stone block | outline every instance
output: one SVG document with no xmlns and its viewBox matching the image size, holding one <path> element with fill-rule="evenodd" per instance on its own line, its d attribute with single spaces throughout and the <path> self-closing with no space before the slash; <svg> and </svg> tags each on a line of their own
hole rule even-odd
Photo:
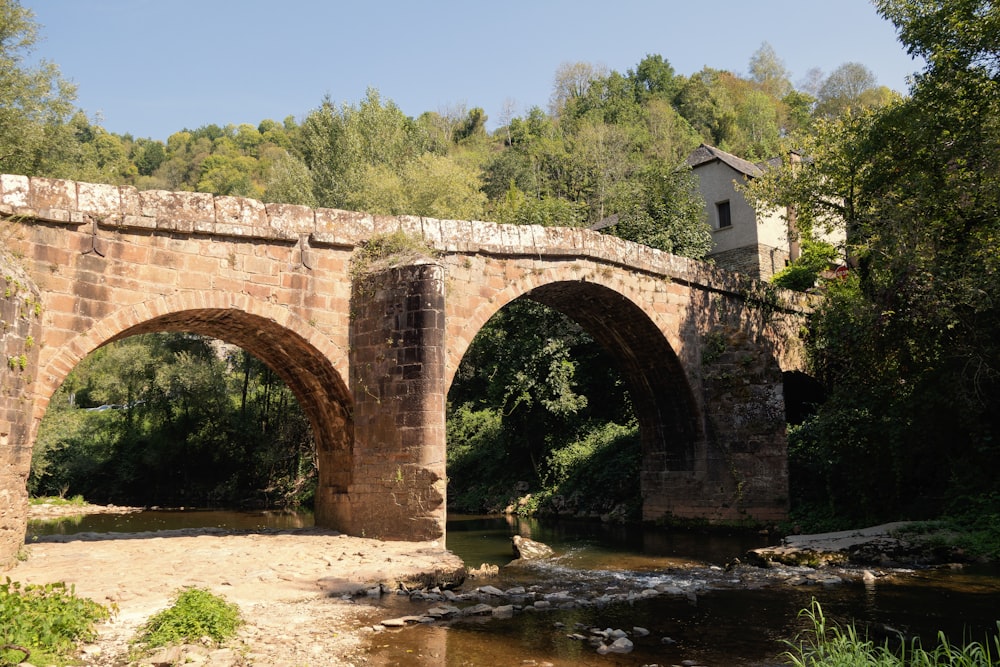
<svg viewBox="0 0 1000 667">
<path fill-rule="evenodd" d="M 215 211 L 214 230 L 216 234 L 243 237 L 264 238 L 268 237 L 268 215 L 265 205 L 259 201 L 243 197 L 217 196 L 214 201 Z"/>
<path fill-rule="evenodd" d="M 268 225 L 272 232 L 274 238 L 290 240 L 297 239 L 300 235 L 313 233 L 315 229 L 315 217 L 312 209 L 308 207 L 299 205 L 275 203 L 265 204 L 268 220 Z"/>
<path fill-rule="evenodd" d="M 157 227 L 165 230 L 191 233 L 194 228 L 195 221 L 215 223 L 215 207 L 213 195 L 207 193 L 185 192 L 172 192 L 156 190 L 138 192 L 138 200 L 141 215 L 157 219 Z"/>
<path fill-rule="evenodd" d="M 0 174 L 0 203 L 11 207 L 15 210 L 21 208 L 27 208 L 29 205 L 30 189 L 30 182 L 27 176 Z"/>
<path fill-rule="evenodd" d="M 80 211 L 99 220 L 120 216 L 122 212 L 121 207 L 121 192 L 119 187 L 106 184 L 81 183 L 77 183 L 77 200 Z"/>
<path fill-rule="evenodd" d="M 36 210 L 54 209 L 68 211 L 78 211 L 77 192 L 77 184 L 73 181 L 60 179 L 33 177 L 30 180 L 30 196 L 29 205 Z"/>
<path fill-rule="evenodd" d="M 321 208 L 315 210 L 315 229 L 311 237 L 312 243 L 339 246 L 353 246 L 363 240 L 370 238 L 374 233 L 374 220 L 370 214 L 335 209 Z"/>
</svg>

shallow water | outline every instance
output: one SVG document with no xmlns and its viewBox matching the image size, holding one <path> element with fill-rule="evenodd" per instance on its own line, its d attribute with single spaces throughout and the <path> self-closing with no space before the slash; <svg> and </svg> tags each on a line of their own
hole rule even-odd
<svg viewBox="0 0 1000 667">
<path fill-rule="evenodd" d="M 853 623 L 879 643 L 893 634 L 892 627 L 908 637 L 919 636 L 931 646 L 942 629 L 955 641 L 995 634 L 1000 612 L 1000 568 L 976 567 L 884 573 L 873 586 L 851 577 L 834 584 L 808 583 L 789 585 L 788 580 L 808 580 L 799 569 L 771 572 L 743 566 L 727 571 L 726 565 L 750 549 L 770 543 L 769 536 L 698 531 L 666 531 L 654 528 L 609 526 L 572 522 L 551 523 L 495 517 L 451 517 L 448 526 L 448 547 L 473 567 L 485 562 L 501 565 L 511 560 L 510 536 L 518 533 L 549 544 L 557 551 L 552 562 L 524 569 L 502 569 L 500 578 L 468 582 L 466 588 L 489 584 L 503 590 L 513 585 L 535 586 L 544 591 L 565 590 L 582 597 L 609 592 L 637 591 L 664 583 L 680 593 L 592 608 L 518 614 L 513 619 L 463 620 L 447 626 L 409 627 L 375 635 L 370 653 L 374 665 L 513 665 L 549 662 L 555 665 L 673 665 L 685 661 L 739 667 L 779 665 L 787 642 L 811 626 L 799 613 L 817 599 L 830 622 Z M 647 637 L 634 639 L 635 649 L 627 655 L 598 655 L 592 646 L 567 636 L 593 627 L 631 630 L 636 625 L 651 631 Z M 414 604 L 389 599 L 387 613 L 413 613 Z"/>
</svg>

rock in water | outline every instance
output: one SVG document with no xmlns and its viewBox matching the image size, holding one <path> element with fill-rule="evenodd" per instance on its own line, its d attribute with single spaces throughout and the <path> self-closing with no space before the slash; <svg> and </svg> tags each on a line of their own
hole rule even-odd
<svg viewBox="0 0 1000 667">
<path fill-rule="evenodd" d="M 520 558 L 526 560 L 533 560 L 547 558 L 553 556 L 553 550 L 548 546 L 544 544 L 518 535 L 512 537 L 513 552 L 516 558 Z"/>
</svg>

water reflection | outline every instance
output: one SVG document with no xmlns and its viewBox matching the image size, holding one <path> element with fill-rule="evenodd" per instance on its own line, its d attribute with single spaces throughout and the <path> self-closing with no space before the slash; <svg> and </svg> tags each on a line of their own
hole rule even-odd
<svg viewBox="0 0 1000 667">
<path fill-rule="evenodd" d="M 215 528 L 227 530 L 241 530 L 290 529 L 314 526 L 313 513 L 289 511 L 175 510 L 149 510 L 120 514 L 89 514 L 28 521 L 26 542 L 45 540 L 46 536 L 88 533 L 130 533 L 197 528 Z"/>
<path fill-rule="evenodd" d="M 655 527 L 596 523 L 592 521 L 545 521 L 516 517 L 449 515 L 447 526 L 447 546 L 471 567 L 485 563 L 504 566 L 514 557 L 509 539 L 516 534 L 549 544 L 566 565 L 582 569 L 656 570 L 668 565 L 725 564 L 750 549 L 772 544 L 775 538 L 751 532 L 706 530 L 667 531 Z"/>
</svg>

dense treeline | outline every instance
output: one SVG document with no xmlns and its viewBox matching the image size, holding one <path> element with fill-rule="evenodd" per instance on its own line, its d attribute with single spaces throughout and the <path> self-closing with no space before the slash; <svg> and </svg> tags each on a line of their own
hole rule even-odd
<svg viewBox="0 0 1000 667">
<path fill-rule="evenodd" d="M 707 68 L 688 76 L 677 73 L 662 55 L 649 55 L 623 74 L 586 63 L 566 63 L 554 75 L 553 92 L 547 110 L 535 105 L 519 116 L 507 111 L 495 131 L 487 131 L 487 116 L 481 108 L 460 108 L 408 117 L 373 88 L 360 101 L 337 103 L 328 97 L 303 118 L 265 119 L 257 125 L 212 125 L 178 131 L 163 141 L 109 133 L 72 105 L 74 92 L 51 63 L 35 69 L 24 64 L 38 33 L 30 13 L 13 0 L 0 0 L 0 58 L 8 75 L 0 85 L 0 172 L 40 175 L 135 186 L 141 189 L 189 190 L 368 212 L 571 226 L 588 225 L 618 214 L 620 222 L 611 232 L 690 257 L 704 256 L 710 243 L 701 221 L 702 204 L 683 161 L 701 141 L 750 159 L 773 157 L 781 147 L 781 138 L 808 128 L 815 118 L 833 117 L 850 106 L 883 104 L 895 97 L 862 64 L 848 63 L 826 76 L 813 70 L 797 90 L 780 58 L 766 42 L 750 59 L 748 76 Z"/>
<path fill-rule="evenodd" d="M 173 190 L 194 190 L 316 206 L 525 224 L 580 226 L 617 219 L 605 232 L 698 259 L 712 243 L 685 157 L 702 141 L 751 160 L 798 153 L 805 161 L 767 172 L 747 192 L 761 207 L 793 205 L 803 240 L 803 259 L 779 279 L 798 289 L 812 288 L 834 252 L 847 253 L 852 269 L 848 279 L 818 284 L 826 298 L 810 324 L 807 341 L 813 375 L 823 383 L 828 400 L 791 433 L 793 508 L 800 516 L 855 522 L 922 516 L 974 506 L 980 517 L 996 516 L 1000 488 L 990 470 L 997 468 L 998 274 L 997 191 L 997 8 L 979 0 L 878 0 L 876 10 L 897 26 L 903 46 L 929 64 L 905 97 L 876 85 L 874 75 L 859 63 L 847 63 L 827 75 L 814 71 L 795 86 L 774 49 L 763 43 L 742 74 L 708 68 L 690 75 L 678 74 L 662 55 L 649 55 L 623 74 L 586 63 L 567 63 L 556 71 L 550 104 L 504 114 L 491 132 L 483 109 L 460 108 L 408 117 L 373 88 L 358 103 L 323 100 L 304 117 L 178 131 L 164 142 L 108 133 L 72 105 L 72 91 L 51 64 L 32 69 L 23 63 L 38 28 L 14 0 L 0 0 L 0 59 L 8 76 L 0 81 L 0 172 L 35 174 Z M 533 494 L 522 509 L 632 515 L 638 506 L 638 441 L 628 396 L 603 353 L 576 324 L 545 308 L 517 302 L 488 323 L 465 358 L 449 397 L 449 502 L 454 509 L 501 509 L 513 494 Z M 144 441 L 187 441 L 178 416 L 133 397 L 114 400 L 131 408 L 93 415 L 109 424 L 78 438 L 67 425 L 42 432 L 95 443 L 148 426 Z M 220 409 L 208 418 L 213 438 L 253 439 L 231 412 Z M 62 439 L 35 457 L 53 471 L 34 478 L 39 485 L 73 460 Z M 141 468 L 142 453 L 122 449 L 105 459 L 107 476 Z M 289 480 L 306 477 L 305 449 L 295 435 L 285 453 Z M 816 240 L 828 226 L 846 230 L 847 247 L 833 250 Z M 240 489 L 296 485 L 265 476 Z M 218 440 L 218 454 L 247 444 Z M 208 497 L 210 485 L 177 482 Z M 232 407 L 232 387 L 220 388 L 223 403 Z M 201 353 L 194 357 L 222 365 L 220 358 Z M 53 400 L 53 420 L 67 401 Z M 226 361 L 230 376 L 243 366 Z"/>
</svg>

